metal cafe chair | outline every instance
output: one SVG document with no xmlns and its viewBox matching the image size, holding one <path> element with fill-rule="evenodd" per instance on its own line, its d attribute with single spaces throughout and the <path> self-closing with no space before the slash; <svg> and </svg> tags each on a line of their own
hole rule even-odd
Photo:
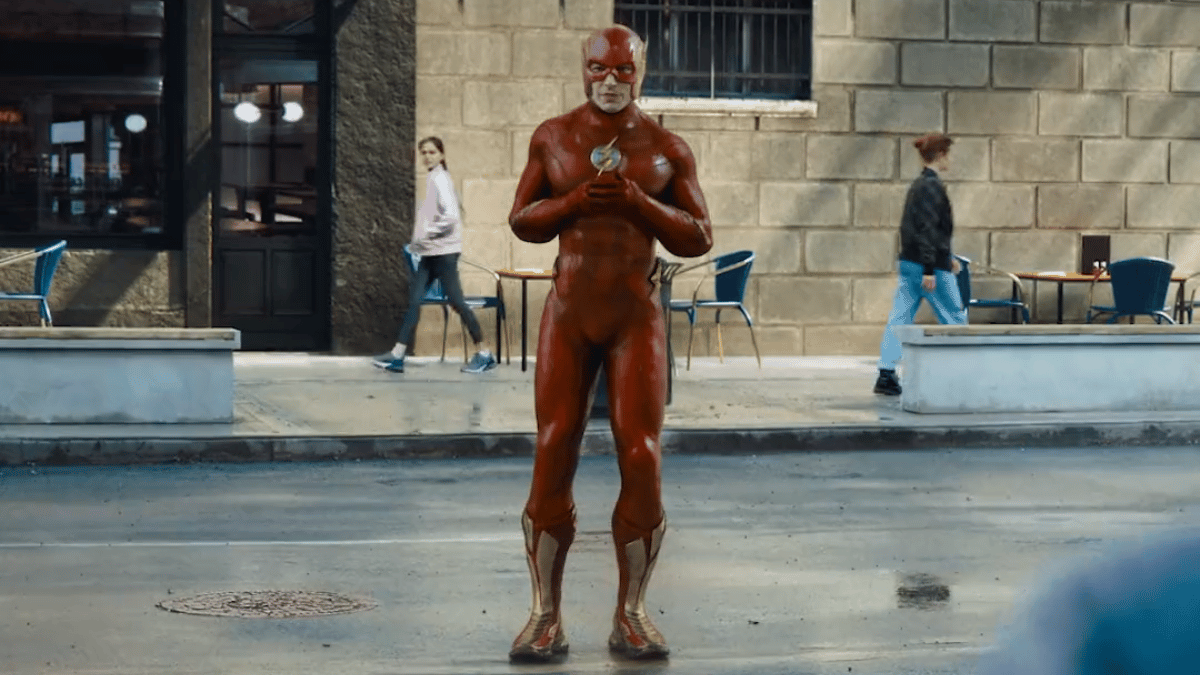
<svg viewBox="0 0 1200 675">
<path fill-rule="evenodd" d="M 686 313 L 689 323 L 687 366 L 689 370 L 697 315 L 700 309 L 708 308 L 716 311 L 715 319 L 717 330 L 719 359 L 723 362 L 723 343 L 721 331 L 720 314 L 723 309 L 737 309 L 743 316 L 749 328 L 759 368 L 761 369 L 761 358 L 752 320 L 743 303 L 751 268 L 756 256 L 753 251 L 741 250 L 717 256 L 711 260 L 678 269 L 673 277 L 695 269 L 706 268 L 704 274 L 697 283 L 690 299 L 672 299 L 669 306 L 670 310 Z M 714 279 L 715 297 L 704 299 L 699 297 L 700 289 L 711 275 Z"/>
<path fill-rule="evenodd" d="M 968 311 L 972 308 L 988 308 L 1015 309 L 1019 310 L 1024 323 L 1030 323 L 1030 313 L 1024 298 L 1024 291 L 1019 279 L 1015 274 L 983 265 L 977 265 L 977 270 L 988 274 L 1006 276 L 1011 280 L 1013 289 L 1013 297 L 1008 298 L 986 299 L 974 297 L 972 290 L 972 261 L 964 256 L 955 255 L 961 266 L 956 278 L 963 304 Z"/>
<path fill-rule="evenodd" d="M 1115 323 L 1118 319 L 1128 316 L 1132 322 L 1137 315 L 1149 315 L 1158 323 L 1175 323 L 1169 312 L 1173 308 L 1166 305 L 1166 299 L 1175 265 L 1168 260 L 1152 257 L 1136 257 L 1109 263 L 1108 268 L 1114 304 L 1105 306 L 1093 304 L 1093 295 L 1098 275 L 1089 288 L 1086 322 L 1090 323 L 1101 315 L 1110 314 L 1107 323 Z"/>
<path fill-rule="evenodd" d="M 0 301 L 34 301 L 39 303 L 40 320 L 43 327 L 53 325 L 48 300 L 55 272 L 68 243 L 64 240 L 56 243 L 38 248 L 32 251 L 17 254 L 0 260 L 0 268 L 35 258 L 32 292 L 10 292 L 0 291 Z"/>
<path fill-rule="evenodd" d="M 1197 293 L 1197 286 L 1192 286 L 1189 294 L 1187 291 L 1188 286 L 1200 277 L 1200 272 L 1195 272 L 1186 277 L 1179 285 L 1176 296 L 1174 306 L 1173 317 L 1176 323 L 1183 323 L 1186 316 L 1187 323 L 1193 323 L 1193 318 L 1194 310 L 1197 305 L 1198 301 L 1196 297 Z"/>
</svg>

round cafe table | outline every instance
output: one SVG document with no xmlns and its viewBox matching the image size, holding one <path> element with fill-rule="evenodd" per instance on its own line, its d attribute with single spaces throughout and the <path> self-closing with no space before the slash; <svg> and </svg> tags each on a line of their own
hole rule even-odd
<svg viewBox="0 0 1200 675">
<path fill-rule="evenodd" d="M 1031 310 L 1036 320 L 1038 298 L 1037 291 L 1038 282 L 1049 282 L 1057 284 L 1057 300 L 1056 323 L 1063 324 L 1064 285 L 1068 283 L 1090 283 L 1094 280 L 1101 283 L 1109 283 L 1111 279 L 1107 273 L 1101 274 L 1098 278 L 1091 274 L 1085 274 L 1073 272 L 1047 271 L 1040 272 L 1013 272 L 1015 276 L 1022 279 L 1033 281 L 1033 290 Z M 1183 283 L 1187 277 L 1180 275 L 1172 275 L 1172 283 Z"/>
<path fill-rule="evenodd" d="M 496 274 L 503 278 L 520 279 L 521 286 L 521 370 L 526 372 L 527 366 L 527 288 L 529 280 L 549 280 L 553 278 L 553 271 L 539 268 L 519 268 L 515 269 L 496 269 Z"/>
</svg>

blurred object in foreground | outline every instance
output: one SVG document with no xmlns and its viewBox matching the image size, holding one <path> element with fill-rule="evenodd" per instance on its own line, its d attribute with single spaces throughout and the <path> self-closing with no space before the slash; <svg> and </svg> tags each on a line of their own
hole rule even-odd
<svg viewBox="0 0 1200 675">
<path fill-rule="evenodd" d="M 1092 559 L 1063 568 L 1043 581 L 998 638 L 996 649 L 984 656 L 978 675 L 1139 675 L 1200 672 L 1197 651 L 1200 647 L 1200 530 L 1191 529 L 1120 545 Z"/>
</svg>

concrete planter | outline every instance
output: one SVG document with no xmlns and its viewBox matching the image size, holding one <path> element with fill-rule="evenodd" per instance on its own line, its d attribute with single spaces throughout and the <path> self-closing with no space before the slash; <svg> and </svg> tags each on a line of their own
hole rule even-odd
<svg viewBox="0 0 1200 675">
<path fill-rule="evenodd" d="M 231 329 L 72 328 L 0 328 L 0 369 L 4 383 L 0 390 L 0 424 L 232 423 L 233 419 L 234 378 L 232 352 L 240 347 L 240 332 Z"/>
<path fill-rule="evenodd" d="M 1200 326 L 1188 325 L 1055 325 L 973 326 L 904 326 L 896 329 L 903 346 L 903 392 L 900 399 L 904 410 L 920 413 L 996 413 L 1158 410 L 1194 410 L 1200 397 Z"/>
</svg>

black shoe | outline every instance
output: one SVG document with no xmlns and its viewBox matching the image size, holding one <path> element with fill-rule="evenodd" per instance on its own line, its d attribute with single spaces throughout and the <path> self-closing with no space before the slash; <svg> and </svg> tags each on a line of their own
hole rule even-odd
<svg viewBox="0 0 1200 675">
<path fill-rule="evenodd" d="M 895 396 L 902 394 L 902 389 L 894 370 L 882 370 L 881 368 L 873 390 L 875 394 L 879 394 Z"/>
</svg>

